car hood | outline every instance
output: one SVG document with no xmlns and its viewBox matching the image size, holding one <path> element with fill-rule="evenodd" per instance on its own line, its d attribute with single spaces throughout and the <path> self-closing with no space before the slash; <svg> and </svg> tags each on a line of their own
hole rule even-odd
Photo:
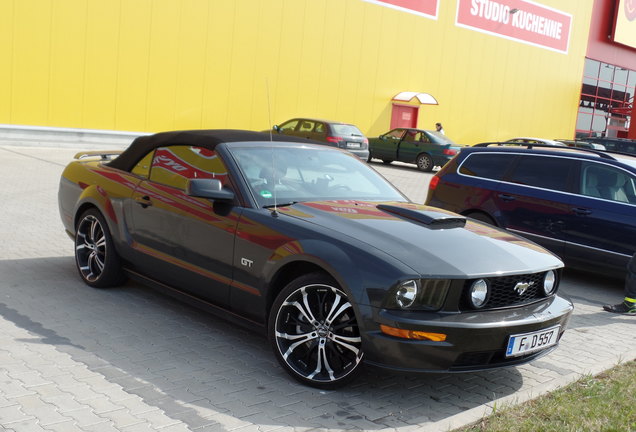
<svg viewBox="0 0 636 432">
<path fill-rule="evenodd" d="M 281 215 L 286 215 L 332 230 L 338 239 L 351 238 L 350 243 L 361 242 L 387 254 L 402 262 L 424 277 L 431 275 L 438 277 L 476 277 L 482 275 L 522 274 L 561 267 L 562 263 L 557 257 L 534 243 L 505 231 L 441 209 L 412 203 L 394 202 L 383 203 L 345 200 L 299 203 L 278 209 Z"/>
</svg>

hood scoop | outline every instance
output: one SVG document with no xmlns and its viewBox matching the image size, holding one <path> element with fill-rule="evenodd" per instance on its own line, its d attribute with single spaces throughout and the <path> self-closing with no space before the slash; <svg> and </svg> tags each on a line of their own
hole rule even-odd
<svg viewBox="0 0 636 432">
<path fill-rule="evenodd" d="M 461 228 L 465 226 L 466 218 L 459 215 L 450 215 L 445 213 L 427 210 L 415 210 L 397 206 L 380 204 L 376 207 L 380 210 L 426 225 L 429 229 L 442 229 Z"/>
</svg>

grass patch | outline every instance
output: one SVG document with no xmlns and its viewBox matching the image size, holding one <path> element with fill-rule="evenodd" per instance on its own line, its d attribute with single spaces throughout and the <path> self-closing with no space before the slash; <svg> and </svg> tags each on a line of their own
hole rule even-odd
<svg viewBox="0 0 636 432">
<path fill-rule="evenodd" d="M 518 405 L 496 410 L 493 414 L 472 425 L 455 430 L 458 432 L 531 432 L 542 431 L 546 432 L 583 431 L 636 431 L 636 361 L 632 361 L 616 367 L 597 376 L 586 376 L 568 386 L 528 402 Z"/>
</svg>

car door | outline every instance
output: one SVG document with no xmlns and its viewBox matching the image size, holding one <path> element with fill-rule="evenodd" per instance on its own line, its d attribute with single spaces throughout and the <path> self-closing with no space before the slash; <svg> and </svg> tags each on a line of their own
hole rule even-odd
<svg viewBox="0 0 636 432">
<path fill-rule="evenodd" d="M 571 203 L 571 211 L 568 218 L 566 236 L 566 258 L 580 265 L 593 264 L 597 267 L 600 263 L 611 271 L 620 272 L 625 270 L 628 261 L 636 249 L 636 176 L 627 170 L 598 161 L 581 161 L 578 179 L 578 190 Z"/>
<path fill-rule="evenodd" d="M 314 128 L 312 136 L 312 139 L 323 142 L 328 142 L 327 135 L 328 137 L 328 127 L 325 123 L 321 122 L 316 122 Z"/>
<path fill-rule="evenodd" d="M 370 144 L 373 157 L 386 161 L 393 161 L 397 159 L 397 156 L 399 144 L 405 131 L 404 129 L 393 129 L 387 133 L 379 136 L 378 138 L 371 140 Z"/>
<path fill-rule="evenodd" d="M 311 120 L 301 119 L 297 128 L 296 136 L 298 136 L 309 139 L 315 139 L 314 129 L 315 127 L 315 122 Z"/>
<path fill-rule="evenodd" d="M 572 193 L 572 178 L 576 160 L 564 157 L 530 154 L 524 154 L 519 157 L 511 170 L 499 184 L 493 199 L 499 212 L 498 219 L 502 226 L 540 244 L 563 258 L 565 251 L 565 232 L 571 209 Z"/>
<path fill-rule="evenodd" d="M 420 131 L 407 129 L 399 145 L 397 160 L 399 161 L 411 163 L 415 162 L 418 155 L 423 152 L 429 153 L 431 144 L 429 138 Z"/>
<path fill-rule="evenodd" d="M 194 178 L 215 178 L 220 180 L 225 187 L 232 187 L 225 165 L 214 151 L 198 147 L 177 145 L 155 149 L 148 179 L 140 182 L 134 192 L 128 208 L 130 217 L 130 231 L 135 249 L 146 257 L 141 263 L 141 271 L 151 277 L 159 275 L 171 285 L 214 303 L 227 305 L 230 285 L 233 276 L 234 233 L 243 208 L 236 206 L 224 206 L 221 212 L 212 200 L 188 196 L 185 191 L 188 180 Z"/>
</svg>

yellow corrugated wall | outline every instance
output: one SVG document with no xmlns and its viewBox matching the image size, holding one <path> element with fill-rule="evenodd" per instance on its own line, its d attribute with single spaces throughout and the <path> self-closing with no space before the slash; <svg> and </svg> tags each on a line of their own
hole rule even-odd
<svg viewBox="0 0 636 432">
<path fill-rule="evenodd" d="M 573 136 L 593 0 L 544 0 L 540 3 L 574 15 L 568 55 L 563 54 L 454 26 L 457 0 L 440 0 L 438 21 L 355 0 L 0 0 L 0 123 L 7 124 L 151 132 L 187 128 L 241 128 L 261 130 L 295 116 L 310 116 L 356 123 L 366 134 L 377 135 L 389 128 L 392 96 L 401 91 L 423 91 L 435 96 L 441 105 L 420 107 L 419 127 L 432 128 L 435 121 L 443 122 L 448 136 L 462 143 L 502 139 L 515 135 L 529 135 L 553 138 Z"/>
</svg>

